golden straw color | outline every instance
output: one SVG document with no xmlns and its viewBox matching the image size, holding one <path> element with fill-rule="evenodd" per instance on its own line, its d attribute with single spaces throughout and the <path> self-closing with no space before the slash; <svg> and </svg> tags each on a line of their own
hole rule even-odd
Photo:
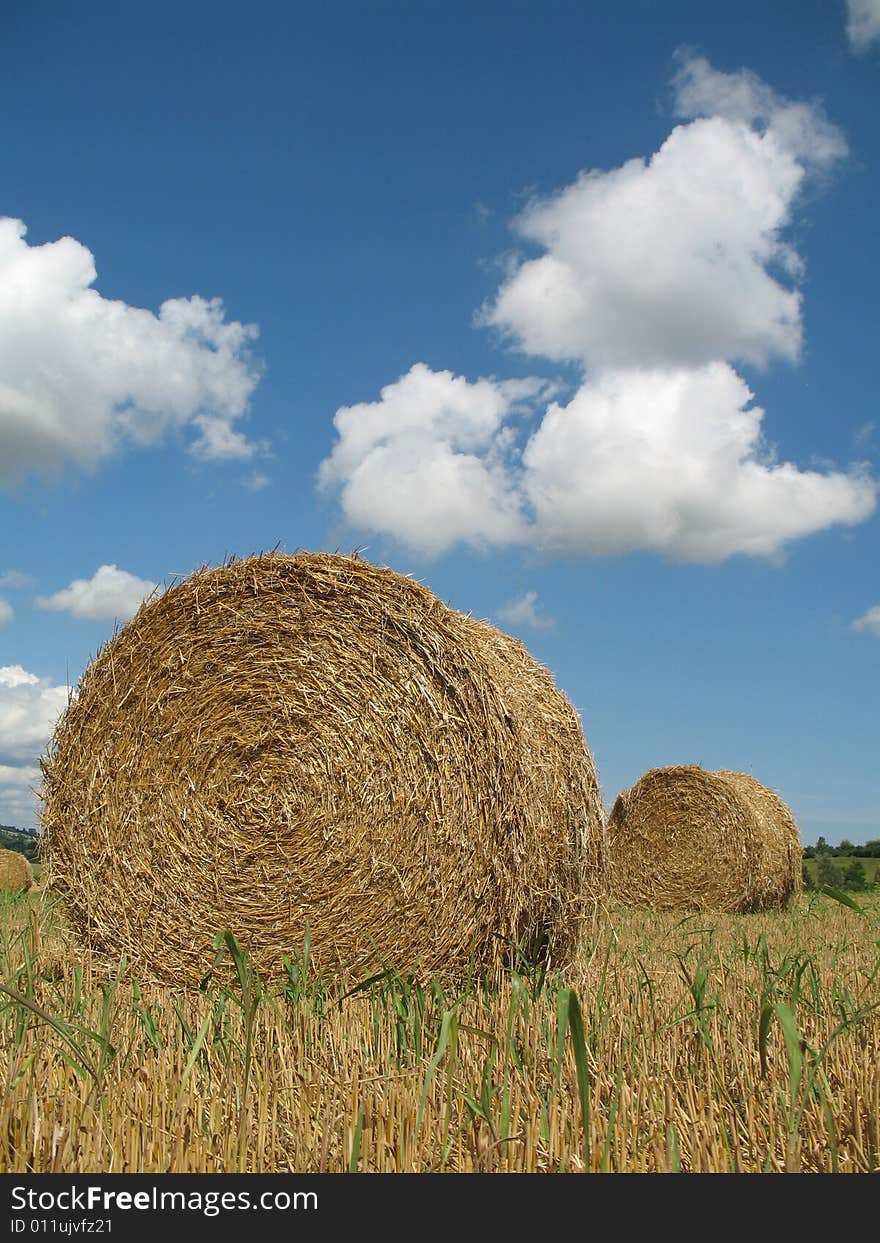
<svg viewBox="0 0 880 1243">
<path fill-rule="evenodd" d="M 612 895 L 626 905 L 664 910 L 715 910 L 737 914 L 785 908 L 801 888 L 801 840 L 791 810 L 777 795 L 748 775 L 729 771 L 709 772 L 695 765 L 652 769 L 615 801 L 607 826 L 606 857 L 608 887 Z"/>
<path fill-rule="evenodd" d="M 0 892 L 15 893 L 30 889 L 33 884 L 33 873 L 31 865 L 28 859 L 18 851 L 6 849 L 0 849 Z"/>
<path fill-rule="evenodd" d="M 595 768 L 574 709 L 519 642 L 447 607 L 422 584 L 354 556 L 275 552 L 200 570 L 145 604 L 90 664 L 57 728 L 44 766 L 42 837 L 50 887 L 60 896 L 80 937 L 97 954 L 127 955 L 142 973 L 161 979 L 201 979 L 212 964 L 217 931 L 231 929 L 260 969 L 300 950 L 308 927 L 316 967 L 395 965 L 453 972 L 498 962 L 514 944 L 545 945 L 556 964 L 572 956 L 598 887 L 604 826 Z"/>
</svg>

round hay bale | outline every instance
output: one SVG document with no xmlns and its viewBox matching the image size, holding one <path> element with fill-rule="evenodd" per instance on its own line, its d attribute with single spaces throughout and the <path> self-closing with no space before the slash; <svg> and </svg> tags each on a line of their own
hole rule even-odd
<svg viewBox="0 0 880 1243">
<path fill-rule="evenodd" d="M 15 894 L 31 888 L 33 884 L 33 871 L 30 861 L 19 851 L 7 849 L 0 849 L 0 892 L 8 894 Z"/>
<path fill-rule="evenodd" d="M 557 963 L 574 951 L 600 864 L 603 818 L 595 770 L 575 710 L 519 642 L 447 607 L 421 584 L 353 556 L 272 553 L 200 570 L 147 603 L 92 661 L 57 728 L 43 770 L 43 842 L 49 882 L 67 904 L 74 927 L 93 950 L 132 959 L 142 972 L 169 979 L 202 977 L 213 960 L 216 932 L 230 929 L 262 969 L 301 949 L 308 924 L 313 961 L 320 968 L 384 961 L 399 967 L 454 971 L 493 962 L 511 945 L 544 942 Z"/>
<path fill-rule="evenodd" d="M 748 775 L 727 771 L 710 772 L 694 765 L 652 769 L 614 802 L 607 828 L 606 859 L 609 892 L 624 904 L 661 910 L 690 909 L 745 913 L 785 907 L 801 889 L 802 853 L 799 833 L 790 809 L 778 796 Z"/>
</svg>

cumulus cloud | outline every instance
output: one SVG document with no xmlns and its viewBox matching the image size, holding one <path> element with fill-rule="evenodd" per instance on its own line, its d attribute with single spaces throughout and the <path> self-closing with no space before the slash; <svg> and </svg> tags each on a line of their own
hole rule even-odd
<svg viewBox="0 0 880 1243">
<path fill-rule="evenodd" d="M 422 552 L 438 554 L 460 541 L 481 545 L 520 543 L 551 553 L 597 555 L 649 549 L 677 559 L 712 562 L 734 555 L 778 556 L 789 541 L 836 524 L 860 523 L 875 507 L 876 485 L 862 466 L 848 472 L 807 470 L 779 458 L 765 439 L 764 414 L 732 362 L 798 361 L 802 340 L 800 279 L 805 265 L 786 234 L 798 196 L 809 177 L 830 168 L 847 153 L 845 140 L 816 104 L 787 101 L 748 71 L 724 75 L 699 56 L 682 58 L 674 82 L 678 124 L 653 158 L 631 160 L 615 170 L 582 172 L 572 184 L 528 206 L 513 224 L 521 237 L 543 253 L 515 261 L 480 317 L 524 352 L 580 365 L 583 382 L 568 404 L 551 403 L 528 439 L 521 419 L 513 419 L 503 382 L 468 380 L 419 365 L 373 402 L 341 409 L 335 417 L 339 440 L 320 472 L 323 486 L 339 486 L 344 513 L 356 526 L 392 534 Z M 543 396 L 532 381 L 525 403 Z"/>
<path fill-rule="evenodd" d="M 852 627 L 854 630 L 864 632 L 880 639 L 880 604 L 869 608 L 862 616 L 852 622 Z"/>
<path fill-rule="evenodd" d="M 256 453 L 259 446 L 248 441 L 244 434 L 234 429 L 224 418 L 215 416 L 199 416 L 193 421 L 199 430 L 199 436 L 191 443 L 190 450 L 194 456 L 202 460 L 249 461 Z"/>
<path fill-rule="evenodd" d="M 543 613 L 538 603 L 538 593 L 533 590 L 524 593 L 521 597 L 499 608 L 497 614 L 499 620 L 512 626 L 525 626 L 535 629 L 549 629 L 555 626 L 555 619 Z"/>
<path fill-rule="evenodd" d="M 58 717 L 68 704 L 68 687 L 54 686 L 46 679 L 41 679 L 18 665 L 0 666 L 0 764 L 16 766 L 33 763 L 48 741 Z"/>
<path fill-rule="evenodd" d="M 717 71 L 704 57 L 686 54 L 679 57 L 680 67 L 674 79 L 676 113 L 684 118 L 713 117 L 757 129 L 782 152 L 786 152 L 807 169 L 827 168 L 848 154 L 848 145 L 842 132 L 830 122 L 818 101 L 793 101 L 781 96 L 751 71 L 743 69 L 733 74 Z"/>
<path fill-rule="evenodd" d="M 727 363 L 717 362 L 698 368 L 608 372 L 579 390 L 568 406 L 552 405 L 523 452 L 524 488 L 536 514 L 532 540 L 548 552 L 605 554 L 648 548 L 679 560 L 715 562 L 737 553 L 776 556 L 788 541 L 838 523 L 857 523 L 871 514 L 876 490 L 868 477 L 800 470 L 789 462 L 778 462 L 762 436 L 763 411 L 753 404 L 748 386 Z"/>
<path fill-rule="evenodd" d="M 33 793 L 41 781 L 37 760 L 45 749 L 58 717 L 68 705 L 69 692 L 67 686 L 53 686 L 49 679 L 41 678 L 18 665 L 0 666 L 0 822 L 29 828 L 36 823 L 36 805 Z"/>
<path fill-rule="evenodd" d="M 880 39 L 880 0 L 847 0 L 847 33 L 850 44 L 854 51 L 859 52 L 867 50 L 871 44 Z"/>
<path fill-rule="evenodd" d="M 573 184 L 545 199 L 532 202 L 514 223 L 518 234 L 545 252 L 516 266 L 482 317 L 526 352 L 594 367 L 700 365 L 716 359 L 742 359 L 761 365 L 774 357 L 796 360 L 801 347 L 801 295 L 794 282 L 803 269 L 802 259 L 782 235 L 810 165 L 827 166 L 847 152 L 845 142 L 814 105 L 785 103 L 751 74 L 720 74 L 699 58 L 685 61 L 676 77 L 678 111 L 697 118 L 675 128 L 652 159 L 633 159 L 615 170 L 582 172 Z"/>
<path fill-rule="evenodd" d="M 200 458 L 250 458 L 254 451 L 236 425 L 245 414 L 259 375 L 249 351 L 257 327 L 226 320 L 221 300 L 195 296 L 164 301 L 157 314 L 103 297 L 92 287 L 97 274 L 93 256 L 85 246 L 69 236 L 40 246 L 28 246 L 22 221 L 0 217 L 0 484 L 11 482 L 28 471 L 57 471 L 66 461 L 90 469 L 120 446 L 157 444 L 170 432 L 195 427 L 191 451 Z"/>
<path fill-rule="evenodd" d="M 0 597 L 0 626 L 12 620 L 14 613 L 13 607 Z"/>
<path fill-rule="evenodd" d="M 76 579 L 65 588 L 48 597 L 37 596 L 35 602 L 39 607 L 54 611 L 65 611 L 78 618 L 89 620 L 126 620 L 136 612 L 142 601 L 156 589 L 157 584 L 149 580 L 141 579 L 119 568 L 114 564 L 100 566 L 91 579 Z"/>
<path fill-rule="evenodd" d="M 419 362 L 406 375 L 381 390 L 380 400 L 338 409 L 334 421 L 339 441 L 319 469 L 320 487 L 340 486 L 344 514 L 354 525 L 393 535 L 419 551 L 433 556 L 460 540 L 496 546 L 526 538 L 526 523 L 511 461 L 512 435 L 502 424 L 525 401 L 543 390 L 540 382 L 530 380 L 501 382 L 483 378 L 472 383 L 447 371 L 436 372 Z"/>
<path fill-rule="evenodd" d="M 15 570 L 11 570 L 0 574 L 0 589 L 17 590 L 25 589 L 31 586 L 34 580 L 30 575 Z"/>
<path fill-rule="evenodd" d="M 0 822 L 22 828 L 36 827 L 37 820 L 35 791 L 39 788 L 40 778 L 40 769 L 35 765 L 10 766 L 0 763 Z"/>
</svg>

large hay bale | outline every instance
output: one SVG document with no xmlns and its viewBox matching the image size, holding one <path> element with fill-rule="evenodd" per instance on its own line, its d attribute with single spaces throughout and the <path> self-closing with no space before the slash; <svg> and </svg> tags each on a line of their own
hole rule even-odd
<svg viewBox="0 0 880 1243">
<path fill-rule="evenodd" d="M 608 890 L 626 905 L 663 909 L 696 909 L 744 913 L 784 907 L 801 888 L 802 852 L 799 833 L 791 811 L 779 797 L 749 775 L 727 771 L 710 772 L 694 765 L 652 769 L 614 802 L 607 828 L 606 855 Z"/>
<path fill-rule="evenodd" d="M 425 586 L 353 556 L 274 553 L 202 569 L 146 604 L 92 661 L 56 730 L 44 768 L 43 840 L 50 885 L 65 899 L 75 928 L 94 950 L 131 958 L 142 972 L 166 978 L 200 978 L 211 963 L 215 933 L 230 928 L 262 968 L 300 949 L 309 923 L 313 960 L 319 968 L 384 959 L 402 968 L 452 971 L 493 962 L 509 943 L 544 940 L 556 962 L 572 953 L 599 864 L 603 818 L 594 766 L 574 709 L 521 644 L 492 627 L 447 608 Z"/>
<path fill-rule="evenodd" d="M 9 894 L 13 894 L 30 889 L 33 883 L 33 871 L 29 860 L 23 854 L 18 851 L 7 849 L 0 849 L 0 892 Z"/>
</svg>

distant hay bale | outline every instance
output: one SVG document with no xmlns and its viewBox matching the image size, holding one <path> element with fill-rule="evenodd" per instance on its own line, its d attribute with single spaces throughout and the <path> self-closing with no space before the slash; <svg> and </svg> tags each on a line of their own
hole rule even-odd
<svg viewBox="0 0 880 1243">
<path fill-rule="evenodd" d="M 606 846 L 607 884 L 612 895 L 625 904 L 662 910 L 691 909 L 745 913 L 785 907 L 801 889 L 802 859 L 800 835 L 789 807 L 774 793 L 746 774 L 724 771 L 710 772 L 694 765 L 652 769 L 631 788 L 619 795 L 612 809 L 607 828 Z"/>
<path fill-rule="evenodd" d="M 385 961 L 401 968 L 456 971 L 495 962 L 511 943 L 544 943 L 556 962 L 574 952 L 600 864 L 603 817 L 594 767 L 576 712 L 518 640 L 448 608 L 422 585 L 353 556 L 272 553 L 200 570 L 147 603 L 92 661 L 56 730 L 44 768 L 42 843 L 50 885 L 65 900 L 74 928 L 98 954 L 127 955 L 142 972 L 167 979 L 200 978 L 211 964 L 215 933 L 230 928 L 262 969 L 299 950 L 308 928 L 316 967 Z"/>
<path fill-rule="evenodd" d="M 0 891 L 8 894 L 30 889 L 33 884 L 33 872 L 30 861 L 23 854 L 18 851 L 7 849 L 0 849 Z"/>
</svg>

